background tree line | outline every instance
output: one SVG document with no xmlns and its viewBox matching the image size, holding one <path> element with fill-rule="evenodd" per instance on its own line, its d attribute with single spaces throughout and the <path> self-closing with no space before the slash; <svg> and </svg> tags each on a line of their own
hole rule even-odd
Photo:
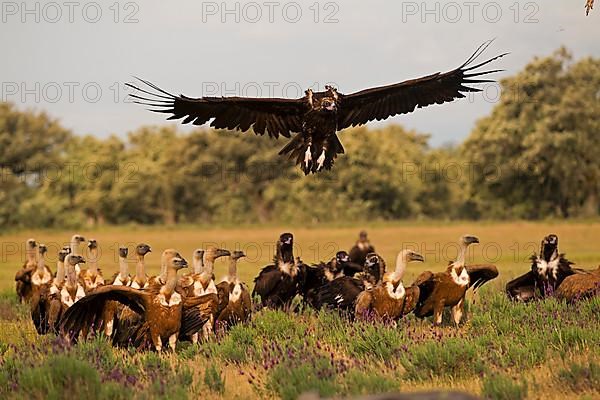
<svg viewBox="0 0 600 400">
<path fill-rule="evenodd" d="M 309 222 L 415 219 L 496 219 L 595 216 L 600 213 L 600 142 L 600 59 L 588 58 L 573 62 L 567 50 L 561 49 L 549 57 L 535 59 L 516 75 L 501 81 L 502 96 L 490 115 L 480 120 L 464 142 L 454 147 L 430 148 L 427 135 L 392 126 L 379 129 L 357 128 L 344 133 L 342 139 L 348 154 L 337 160 L 335 171 L 305 178 L 292 163 L 276 155 L 282 144 L 250 134 L 237 134 L 200 128 L 188 134 L 179 133 L 176 126 L 140 128 L 123 139 L 113 136 L 105 139 L 74 135 L 46 114 L 19 110 L 12 104 L 0 102 L 0 227 L 72 227 L 84 224 L 120 224 L 132 222 L 146 224 L 198 223 Z"/>
</svg>

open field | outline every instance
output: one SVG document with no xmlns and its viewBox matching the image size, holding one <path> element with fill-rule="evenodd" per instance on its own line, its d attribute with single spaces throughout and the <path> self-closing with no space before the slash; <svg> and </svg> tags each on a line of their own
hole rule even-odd
<svg viewBox="0 0 600 400">
<path fill-rule="evenodd" d="M 23 242 L 30 236 L 55 248 L 67 242 L 72 232 L 32 231 L 1 236 L 0 296 L 0 398 L 55 398 L 66 388 L 81 398 L 220 398 L 294 398 L 303 391 L 315 390 L 326 396 L 337 394 L 349 395 L 404 390 L 455 389 L 499 399 L 584 399 L 600 398 L 600 299 L 570 307 L 552 300 L 528 305 L 508 303 L 501 290 L 506 281 L 530 268 L 527 259 L 538 248 L 540 239 L 549 232 L 559 234 L 561 250 L 579 266 L 590 268 L 600 264 L 600 222 L 541 223 L 509 222 L 505 223 L 410 223 L 365 226 L 375 247 L 392 268 L 397 251 L 404 246 L 416 247 L 426 258 L 424 265 L 410 264 L 405 279 L 405 285 L 424 269 L 441 270 L 456 253 L 455 242 L 462 233 L 474 233 L 482 242 L 473 248 L 468 262 L 495 262 L 501 275 L 474 296 L 470 292 L 466 322 L 458 328 L 447 324 L 439 328 L 410 316 L 395 327 L 362 323 L 351 323 L 333 313 L 306 310 L 297 315 L 261 310 L 249 325 L 237 327 L 208 344 L 197 346 L 181 343 L 176 354 L 139 353 L 112 349 L 101 339 L 71 347 L 52 337 L 37 338 L 25 308 L 14 303 L 13 274 L 24 260 Z M 155 250 L 148 258 L 151 273 L 157 273 L 161 249 L 172 246 L 191 259 L 192 249 L 213 243 L 229 249 L 242 248 L 249 257 L 240 263 L 240 277 L 250 284 L 261 267 L 272 258 L 274 240 L 282 231 L 294 232 L 297 252 L 306 263 L 330 258 L 337 249 L 349 249 L 362 226 L 312 229 L 288 227 L 217 229 L 181 228 L 106 228 L 96 232 L 79 231 L 87 238 L 97 238 L 103 252 L 99 263 L 107 276 L 117 270 L 115 251 L 118 244 L 146 242 Z M 225 261 L 218 261 L 215 270 L 218 278 L 226 272 Z"/>
</svg>

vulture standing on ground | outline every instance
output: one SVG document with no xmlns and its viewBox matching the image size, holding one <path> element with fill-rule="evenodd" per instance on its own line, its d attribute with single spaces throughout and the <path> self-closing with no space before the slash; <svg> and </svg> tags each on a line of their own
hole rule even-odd
<svg viewBox="0 0 600 400">
<path fill-rule="evenodd" d="M 48 298 L 51 285 L 53 280 L 51 271 L 45 263 L 45 256 L 47 252 L 47 247 L 43 244 L 39 244 L 38 249 L 39 255 L 36 269 L 31 275 L 32 292 L 30 306 L 32 319 L 35 327 L 38 334 L 47 334 L 49 326 L 48 322 L 49 298 Z"/>
<path fill-rule="evenodd" d="M 500 70 L 478 71 L 478 69 L 505 55 L 500 55 L 479 63 L 477 59 L 492 42 L 488 41 L 480 46 L 460 67 L 445 73 L 437 73 L 396 84 L 368 89 L 347 95 L 338 92 L 334 87 L 326 86 L 324 93 L 307 90 L 304 97 L 297 99 L 222 97 L 191 98 L 183 95 L 175 96 L 146 81 L 140 79 L 145 88 L 127 84 L 139 93 L 130 95 L 137 103 L 150 107 L 151 111 L 169 114 L 168 120 L 183 119 L 183 124 L 203 125 L 212 119 L 211 126 L 218 129 L 238 130 L 244 132 L 252 129 L 257 136 L 267 134 L 273 138 L 281 136 L 288 138 L 297 133 L 278 154 L 287 156 L 300 166 L 305 174 L 331 169 L 338 154 L 344 154 L 344 149 L 336 133 L 350 127 L 362 125 L 374 120 L 380 121 L 399 114 L 405 114 L 433 104 L 441 104 L 465 97 L 465 93 L 482 91 L 472 85 L 494 81 L 480 78 Z"/>
<path fill-rule="evenodd" d="M 350 261 L 360 265 L 364 265 L 366 258 L 369 253 L 375 253 L 375 250 L 368 239 L 367 232 L 363 230 L 359 234 L 359 238 L 356 243 L 351 249 L 349 253 Z"/>
<path fill-rule="evenodd" d="M 88 268 L 81 271 L 80 276 L 83 285 L 86 293 L 90 293 L 98 287 L 105 284 L 104 279 L 101 272 L 98 268 L 99 251 L 97 241 L 94 239 L 90 239 L 88 242 L 88 257 L 87 262 Z"/>
<path fill-rule="evenodd" d="M 66 275 L 66 279 L 59 292 L 51 297 L 49 322 L 51 327 L 58 332 L 60 329 L 60 324 L 67 309 L 68 309 L 75 304 L 85 296 L 84 288 L 79 282 L 75 268 L 77 265 L 85 263 L 84 257 L 67 254 L 64 261 L 64 266 Z"/>
<path fill-rule="evenodd" d="M 224 280 L 219 285 L 228 287 L 229 296 L 227 305 L 220 313 L 217 319 L 217 323 L 222 326 L 227 327 L 231 326 L 240 322 L 244 322 L 248 321 L 251 315 L 252 307 L 250 293 L 246 285 L 237 278 L 237 264 L 239 259 L 247 256 L 241 251 L 234 251 L 230 256 L 230 262 L 228 274 Z"/>
<path fill-rule="evenodd" d="M 408 262 L 423 262 L 424 259 L 422 255 L 406 248 L 400 252 L 397 257 L 395 271 L 384 275 L 382 282 L 376 286 L 359 294 L 356 300 L 355 315 L 361 319 L 370 319 L 374 318 L 380 320 L 396 321 L 415 309 L 419 296 L 419 288 L 414 285 L 408 288 L 405 288 L 402 281 Z"/>
<path fill-rule="evenodd" d="M 127 260 L 128 252 L 128 247 L 121 246 L 119 249 L 119 272 L 114 275 L 111 284 L 117 286 L 131 286 L 132 280 L 128 271 L 128 264 Z M 104 322 L 104 332 L 107 337 L 112 337 L 114 330 L 114 318 L 120 314 L 125 306 L 122 305 L 115 301 L 111 301 L 106 304 L 102 318 Z M 139 244 L 136 249 L 140 248 Z"/>
<path fill-rule="evenodd" d="M 488 281 L 498 277 L 497 268 L 493 265 L 476 265 L 466 266 L 465 261 L 468 246 L 475 243 L 479 243 L 479 239 L 471 235 L 463 235 L 460 240 L 460 249 L 456 261 L 452 262 L 444 272 L 434 273 L 427 271 L 418 276 L 413 285 L 419 287 L 419 299 L 414 313 L 421 318 L 433 315 L 434 319 L 434 325 L 441 325 L 443 309 L 448 306 L 452 308 L 452 318 L 457 326 L 462 319 L 465 295 L 468 288 L 472 287 L 476 289 Z"/>
<path fill-rule="evenodd" d="M 276 252 L 274 256 L 273 264 L 264 267 L 254 281 L 255 285 L 252 293 L 252 297 L 259 296 L 262 306 L 273 308 L 282 308 L 290 305 L 293 298 L 300 292 L 301 282 L 300 265 L 295 262 L 293 254 L 293 235 L 290 233 L 282 233 L 279 238 L 276 245 Z"/>
<path fill-rule="evenodd" d="M 317 297 L 319 289 L 324 285 L 337 279 L 344 276 L 352 276 L 363 271 L 363 266 L 350 262 L 349 254 L 345 251 L 339 251 L 332 260 L 326 263 L 321 262 L 320 264 L 312 266 L 303 266 L 300 271 L 301 273 L 301 293 L 305 302 L 314 307 L 317 307 Z"/>
<path fill-rule="evenodd" d="M 65 249 L 64 248 L 58 252 L 56 275 L 49 289 L 48 302 L 48 319 L 49 329 L 57 335 L 59 328 L 60 317 L 62 308 L 61 297 L 61 293 L 62 289 L 65 284 L 66 274 L 65 263 L 65 259 L 70 250 L 69 248 Z"/>
<path fill-rule="evenodd" d="M 348 276 L 341 276 L 327 283 L 318 289 L 314 306 L 318 309 L 325 307 L 342 311 L 353 317 L 357 298 L 363 291 L 371 289 L 380 282 L 385 272 L 385 263 L 383 259 L 375 253 L 369 253 L 366 258 L 364 265 L 364 271 L 356 274 L 352 277 Z"/>
<path fill-rule="evenodd" d="M 202 253 L 202 263 L 196 265 L 196 270 L 202 271 L 199 273 L 182 277 L 180 284 L 184 289 L 188 296 L 201 296 L 209 294 L 217 294 L 218 302 L 216 309 L 210 315 L 202 330 L 204 339 L 208 339 L 213 332 L 216 319 L 222 310 L 227 306 L 229 297 L 229 286 L 220 285 L 216 285 L 214 279 L 214 262 L 219 258 L 230 255 L 230 251 L 211 246 Z M 199 338 L 197 333 L 191 337 L 192 342 L 196 343 Z M 204 309 L 204 304 L 200 306 Z"/>
<path fill-rule="evenodd" d="M 189 313 L 183 318 L 184 308 L 191 310 L 206 300 L 202 297 L 186 298 L 177 289 L 178 280 L 177 271 L 188 266 L 186 260 L 178 257 L 168 259 L 166 281 L 164 285 L 155 285 L 143 290 L 122 286 L 103 286 L 74 304 L 65 314 L 62 324 L 62 330 L 76 338 L 81 330 L 92 325 L 101 318 L 101 313 L 107 301 L 117 301 L 129 307 L 142 316 L 142 325 L 129 332 L 134 345 L 144 348 L 149 344 L 157 351 L 161 351 L 164 343 L 168 343 L 169 347 L 174 351 L 179 334 L 191 330 L 199 330 L 205 321 L 198 313 Z"/>
<path fill-rule="evenodd" d="M 566 277 L 571 275 L 576 272 L 571 268 L 572 263 L 564 257 L 564 254 L 560 254 L 558 248 L 558 239 L 557 235 L 551 234 L 542 239 L 539 257 L 534 254 L 531 258 L 532 263 L 531 270 L 507 283 L 506 288 L 507 293 L 510 299 L 517 301 L 528 301 L 539 298 L 543 298 L 554 293 Z"/>
<path fill-rule="evenodd" d="M 37 247 L 37 242 L 33 239 L 28 239 L 25 245 L 27 258 L 23 266 L 15 275 L 17 297 L 21 303 L 30 301 L 31 296 L 31 274 L 37 267 L 36 255 Z"/>
</svg>

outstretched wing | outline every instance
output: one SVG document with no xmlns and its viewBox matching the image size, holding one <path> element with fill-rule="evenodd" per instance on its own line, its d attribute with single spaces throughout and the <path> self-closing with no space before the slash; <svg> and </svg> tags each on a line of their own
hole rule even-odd
<svg viewBox="0 0 600 400">
<path fill-rule="evenodd" d="M 141 94 L 130 94 L 136 103 L 151 107 L 149 111 L 171 114 L 167 120 L 175 120 L 184 119 L 182 123 L 187 124 L 202 125 L 214 118 L 210 126 L 219 129 L 238 130 L 244 132 L 252 129 L 256 134 L 263 135 L 267 132 L 270 137 L 275 138 L 281 136 L 290 137 L 293 132 L 302 132 L 302 116 L 307 110 L 307 103 L 302 99 L 260 98 L 226 97 L 212 97 L 192 98 L 182 95 L 176 96 L 161 89 L 157 86 L 147 81 L 137 78 L 148 88 L 146 89 L 127 83 L 126 85 Z"/>
<path fill-rule="evenodd" d="M 464 93 L 481 91 L 482 90 L 468 85 L 495 81 L 477 78 L 481 76 L 502 71 L 500 70 L 492 70 L 477 72 L 473 71 L 507 54 L 502 54 L 475 65 L 472 65 L 493 41 L 488 41 L 480 46 L 470 58 L 462 65 L 456 69 L 445 73 L 437 73 L 420 78 L 386 86 L 368 89 L 348 95 L 341 96 L 341 104 L 338 113 L 338 129 L 342 129 L 363 124 L 373 120 L 383 120 L 395 115 L 413 112 L 417 108 L 422 108 L 434 104 L 441 104 L 465 97 Z"/>
<path fill-rule="evenodd" d="M 469 287 L 473 287 L 474 290 L 476 290 L 480 287 L 487 282 L 496 278 L 499 274 L 496 266 L 491 264 L 477 264 L 473 265 L 466 266 L 467 273 L 468 273 L 470 278 L 470 282 Z"/>
<path fill-rule="evenodd" d="M 127 306 L 139 314 L 143 314 L 146 308 L 149 294 L 139 290 L 124 286 L 114 286 L 110 285 L 100 287 L 93 292 L 87 295 L 76 302 L 66 311 L 61 322 L 61 330 L 68 333 L 75 338 L 83 328 L 93 328 L 92 325 L 102 319 L 107 302 L 112 301 L 116 301 Z"/>
<path fill-rule="evenodd" d="M 587 0 L 586 3 L 586 16 L 589 15 L 590 10 L 594 9 L 593 8 L 594 2 L 594 0 Z"/>
</svg>

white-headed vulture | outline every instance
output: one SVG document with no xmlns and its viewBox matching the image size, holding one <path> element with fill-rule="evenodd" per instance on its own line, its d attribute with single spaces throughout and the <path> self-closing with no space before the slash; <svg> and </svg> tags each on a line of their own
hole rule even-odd
<svg viewBox="0 0 600 400">
<path fill-rule="evenodd" d="M 129 286 L 131 282 L 131 277 L 129 273 L 129 268 L 127 259 L 128 255 L 128 248 L 124 246 L 119 246 L 119 271 L 113 276 L 111 284 L 118 285 Z"/>
<path fill-rule="evenodd" d="M 362 125 L 375 120 L 380 121 L 396 115 L 410 113 L 416 109 L 435 104 L 441 104 L 465 97 L 465 93 L 482 91 L 473 85 L 494 81 L 480 78 L 499 70 L 478 71 L 478 69 L 505 55 L 505 53 L 482 62 L 476 61 L 492 42 L 483 43 L 460 67 L 445 73 L 437 73 L 391 85 L 367 89 L 348 95 L 340 93 L 333 87 L 326 86 L 324 93 L 307 90 L 304 97 L 297 99 L 266 98 L 218 97 L 191 98 L 183 95 L 176 96 L 165 91 L 150 82 L 140 79 L 145 88 L 127 84 L 139 93 L 130 95 L 136 102 L 149 107 L 151 111 L 168 114 L 168 120 L 182 119 L 184 124 L 202 125 L 212 120 L 210 126 L 219 129 L 237 130 L 244 132 L 251 130 L 258 135 L 268 134 L 272 139 L 281 136 L 289 138 L 296 134 L 278 154 L 287 156 L 300 166 L 305 174 L 331 169 L 338 154 L 344 154 L 344 149 L 336 133 L 350 127 Z"/>
<path fill-rule="evenodd" d="M 218 316 L 227 305 L 229 300 L 229 287 L 225 285 L 216 285 L 214 274 L 214 262 L 219 258 L 231 255 L 228 250 L 211 246 L 202 252 L 202 264 L 196 264 L 196 269 L 201 273 L 195 273 L 190 275 L 186 275 L 181 278 L 180 283 L 186 294 L 191 297 L 212 294 L 217 295 L 218 302 L 216 307 L 210 315 L 202 329 L 202 333 L 204 340 L 208 339 L 213 332 L 216 319 Z M 196 333 L 190 338 L 194 344 L 199 340 L 199 334 Z M 194 255 L 200 255 L 200 251 L 195 251 Z M 204 310 L 205 307 L 203 303 L 200 307 Z"/>
<path fill-rule="evenodd" d="M 444 272 L 434 273 L 427 271 L 418 276 L 413 285 L 419 287 L 419 299 L 414 313 L 421 318 L 433 315 L 435 325 L 441 324 L 443 310 L 446 306 L 451 307 L 453 321 L 457 326 L 462 319 L 465 295 L 467 290 L 471 287 L 477 288 L 498 276 L 497 268 L 493 265 L 481 264 L 466 266 L 465 260 L 468 246 L 475 243 L 479 243 L 479 239 L 472 235 L 463 235 L 460 240 L 460 249 L 456 261 L 452 262 Z"/>
<path fill-rule="evenodd" d="M 88 242 L 88 255 L 87 262 L 88 268 L 80 272 L 80 279 L 84 287 L 86 294 L 91 292 L 96 289 L 96 288 L 105 284 L 105 282 L 101 272 L 98 268 L 99 251 L 97 241 L 91 238 Z"/>
<path fill-rule="evenodd" d="M 402 281 L 408 262 L 424 262 L 424 257 L 420 254 L 408 249 L 404 249 L 397 255 L 395 270 L 384 275 L 381 283 L 372 288 L 361 292 L 356 299 L 355 316 L 360 319 L 367 320 L 373 320 L 371 319 L 390 321 L 396 321 L 413 310 L 418 300 L 419 294 L 419 289 L 415 286 L 405 288 Z"/>
<path fill-rule="evenodd" d="M 70 253 L 74 256 L 82 256 L 81 252 L 80 247 L 82 243 L 86 240 L 82 235 L 78 234 L 74 234 L 71 238 L 70 243 Z M 81 266 L 76 264 L 75 268 L 78 278 L 81 271 Z"/>
<path fill-rule="evenodd" d="M 318 309 L 325 307 L 333 309 L 337 309 L 346 313 L 351 317 L 354 315 L 356 300 L 359 294 L 365 290 L 371 289 L 380 282 L 385 272 L 385 263 L 383 259 L 375 253 L 369 253 L 366 258 L 364 265 L 363 272 L 360 272 L 351 277 L 346 275 L 338 277 L 330 282 L 326 283 L 317 290 L 314 306 Z"/>
<path fill-rule="evenodd" d="M 367 232 L 363 230 L 359 234 L 359 238 L 355 244 L 351 249 L 349 253 L 350 261 L 360 265 L 364 265 L 366 258 L 369 253 L 375 253 L 375 249 L 372 245 L 368 239 Z"/>
<path fill-rule="evenodd" d="M 242 251 L 234 251 L 230 256 L 230 261 L 228 274 L 225 278 L 219 285 L 223 287 L 227 287 L 229 293 L 227 306 L 220 312 L 217 318 L 217 323 L 219 327 L 228 327 L 235 324 L 248 321 L 251 315 L 252 306 L 250 293 L 245 283 L 241 282 L 238 278 L 237 273 L 237 266 L 238 260 L 246 256 Z"/>
<path fill-rule="evenodd" d="M 61 292 L 65 284 L 66 276 L 65 259 L 70 252 L 70 248 L 64 248 L 58 252 L 56 275 L 49 289 L 48 304 L 49 309 L 48 314 L 49 314 L 48 321 L 50 330 L 55 333 L 58 333 L 59 325 L 62 309 L 61 296 Z"/>
<path fill-rule="evenodd" d="M 145 256 L 152 251 L 150 246 L 145 243 L 141 243 L 137 245 L 135 250 L 137 262 L 136 263 L 136 274 L 132 279 L 130 285 L 132 288 L 139 289 L 143 289 L 148 287 L 149 281 L 148 277 L 145 271 Z"/>
<path fill-rule="evenodd" d="M 566 259 L 563 254 L 559 253 L 558 244 L 558 237 L 554 233 L 542 238 L 539 256 L 534 254 L 531 258 L 531 270 L 507 283 L 506 290 L 510 299 L 517 301 L 528 301 L 553 295 L 565 278 L 575 273 L 575 271 L 571 266 L 573 263 Z"/>
<path fill-rule="evenodd" d="M 157 351 L 161 351 L 165 343 L 174 351 L 181 330 L 199 330 L 206 320 L 201 317 L 199 312 L 189 313 L 183 318 L 184 307 L 188 310 L 194 309 L 206 300 L 202 298 L 187 298 L 177 290 L 178 279 L 177 271 L 188 266 L 186 260 L 182 258 L 174 257 L 168 260 L 166 281 L 164 285 L 149 286 L 145 291 L 124 286 L 102 286 L 76 303 L 66 312 L 62 322 L 62 330 L 73 337 L 77 337 L 81 330 L 92 325 L 101 319 L 101 313 L 107 301 L 117 301 L 129 307 L 142 316 L 143 324 L 130 332 L 133 344 L 142 348 L 149 345 Z"/>
<path fill-rule="evenodd" d="M 262 306 L 273 308 L 281 308 L 290 305 L 293 298 L 300 293 L 301 281 L 300 267 L 295 261 L 293 254 L 293 235 L 290 233 L 282 233 L 277 242 L 273 263 L 263 268 L 254 281 L 255 285 L 252 293 L 252 297 L 259 296 Z"/>
<path fill-rule="evenodd" d="M 26 260 L 22 267 L 15 275 L 16 286 L 16 290 L 18 298 L 21 303 L 30 301 L 31 295 L 31 275 L 37 267 L 37 262 L 36 258 L 37 246 L 35 239 L 28 239 L 25 244 L 26 254 Z"/>
<path fill-rule="evenodd" d="M 77 265 L 85 263 L 84 257 L 70 254 L 64 250 L 58 254 L 60 261 L 64 254 L 64 267 L 66 278 L 59 291 L 52 291 L 50 298 L 50 302 L 49 323 L 51 328 L 57 333 L 60 329 L 60 324 L 66 310 L 75 304 L 85 296 L 84 288 L 79 281 L 77 273 L 75 269 Z"/>
</svg>

